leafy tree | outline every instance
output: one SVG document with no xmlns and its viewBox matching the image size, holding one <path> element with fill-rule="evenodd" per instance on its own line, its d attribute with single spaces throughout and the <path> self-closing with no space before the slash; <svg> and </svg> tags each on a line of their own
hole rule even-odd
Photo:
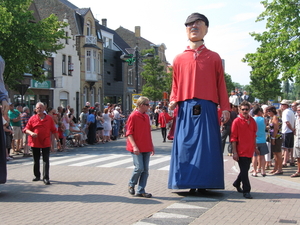
<svg viewBox="0 0 300 225">
<path fill-rule="evenodd" d="M 170 76 L 172 80 L 172 75 L 168 74 L 165 70 L 164 66 L 162 65 L 160 60 L 158 56 L 154 56 L 154 57 L 149 59 L 145 59 L 142 61 L 146 64 L 143 67 L 144 71 L 140 74 L 144 79 L 146 83 L 143 85 L 142 94 L 143 95 L 154 101 L 159 101 L 161 100 L 163 96 L 163 92 L 167 92 L 170 91 L 171 87 L 171 83 Z M 154 49 L 150 49 L 142 52 L 142 54 L 149 53 L 154 53 Z"/>
<path fill-rule="evenodd" d="M 268 78 L 268 82 L 274 81 L 281 75 L 283 80 L 300 77 L 300 28 L 300 4 L 299 0 L 274 0 L 270 2 L 265 0 L 261 2 L 265 6 L 265 11 L 258 16 L 257 21 L 261 21 L 266 20 L 266 30 L 262 33 L 256 33 L 254 32 L 250 34 L 256 41 L 260 42 L 260 46 L 255 53 L 250 53 L 246 55 L 243 61 L 247 63 L 254 68 L 253 75 L 259 75 L 264 74 Z M 267 70 L 270 73 L 266 73 Z"/>
<path fill-rule="evenodd" d="M 234 83 L 232 82 L 231 75 L 230 75 L 226 73 L 224 75 L 227 89 L 228 95 L 229 96 L 230 96 L 231 91 L 235 89 Z"/>
<path fill-rule="evenodd" d="M 266 103 L 268 100 L 273 99 L 277 99 L 277 96 L 279 96 L 282 94 L 281 91 L 281 81 L 277 78 L 272 78 L 268 77 L 269 73 L 266 71 L 265 73 L 261 74 L 257 74 L 257 72 L 254 68 L 250 76 L 251 81 L 250 83 L 252 91 L 251 95 L 261 100 L 261 101 Z"/>
<path fill-rule="evenodd" d="M 4 81 L 10 88 L 14 88 L 16 84 L 20 83 L 23 79 L 23 73 L 32 73 L 36 80 L 42 81 L 45 79 L 41 66 L 45 60 L 55 52 L 64 46 L 57 41 L 61 38 L 65 38 L 64 30 L 62 28 L 66 26 L 66 24 L 59 21 L 55 15 L 51 15 L 47 18 L 36 22 L 32 11 L 28 10 L 32 0 L 10 0 L 8 1 L 0 1 L 0 52 L 6 63 L 4 75 Z"/>
</svg>

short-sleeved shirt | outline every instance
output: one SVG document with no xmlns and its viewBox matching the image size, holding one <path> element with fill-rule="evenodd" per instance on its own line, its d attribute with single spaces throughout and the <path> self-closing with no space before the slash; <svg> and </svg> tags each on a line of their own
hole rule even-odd
<svg viewBox="0 0 300 225">
<path fill-rule="evenodd" d="M 254 119 L 257 125 L 256 139 L 256 143 L 266 143 L 266 134 L 265 127 L 266 129 L 265 120 L 263 117 L 255 116 Z"/>
<path fill-rule="evenodd" d="M 9 110 L 8 112 L 8 116 L 10 120 L 10 125 L 12 126 L 16 126 L 21 127 L 21 120 L 17 122 L 13 122 L 13 119 L 17 118 L 20 114 L 20 112 L 18 110 L 14 109 L 13 111 Z"/>
<path fill-rule="evenodd" d="M 95 115 L 93 114 L 89 114 L 89 117 L 88 115 L 87 120 L 88 124 L 89 122 L 94 123 L 95 123 Z"/>
<path fill-rule="evenodd" d="M 291 109 L 289 108 L 287 109 L 285 109 L 282 114 L 282 132 L 283 134 L 288 133 L 292 133 L 293 131 L 289 129 L 286 123 L 288 121 L 291 125 L 293 129 L 295 125 L 295 115 Z"/>
<path fill-rule="evenodd" d="M 135 142 L 141 153 L 142 152 L 152 152 L 153 150 L 153 146 L 151 134 L 151 129 L 149 121 L 149 117 L 146 113 L 142 113 L 136 110 L 131 113 L 128 119 L 127 123 L 127 127 L 126 136 L 132 135 Z M 126 149 L 131 152 L 133 152 L 133 147 L 130 142 L 128 138 L 127 139 L 127 144 Z"/>
<path fill-rule="evenodd" d="M 250 158 L 253 156 L 255 149 L 255 141 L 257 129 L 257 127 L 256 123 L 252 117 L 249 117 L 249 125 L 248 123 L 240 114 L 233 122 L 231 130 L 231 134 L 230 141 L 232 142 L 236 142 L 236 147 L 238 156 L 241 157 L 246 157 Z"/>
<path fill-rule="evenodd" d="M 51 132 L 53 133 L 57 133 L 57 128 L 56 130 L 55 124 L 53 120 L 49 115 L 45 115 L 44 119 L 40 120 L 39 115 L 33 115 L 29 120 L 26 126 L 23 131 L 25 133 L 26 130 L 29 130 L 37 134 L 37 137 L 34 138 L 29 135 L 28 138 L 28 145 L 35 148 L 43 148 L 50 147 L 51 145 Z"/>
</svg>

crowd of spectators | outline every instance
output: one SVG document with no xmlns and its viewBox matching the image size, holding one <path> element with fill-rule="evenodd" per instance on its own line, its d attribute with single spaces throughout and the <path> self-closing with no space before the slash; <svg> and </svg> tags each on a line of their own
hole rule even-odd
<svg viewBox="0 0 300 225">
<path fill-rule="evenodd" d="M 85 107 L 82 108 L 80 115 L 77 119 L 74 109 L 69 106 L 65 108 L 58 106 L 57 109 L 50 107 L 44 104 L 46 108 L 44 112 L 52 118 L 58 132 L 59 142 L 55 142 L 54 134 L 51 135 L 51 143 L 50 152 L 63 151 L 71 147 L 81 147 L 101 143 L 103 144 L 112 140 L 115 140 L 125 134 L 125 117 L 122 112 L 120 105 L 112 104 L 108 103 L 105 107 L 103 114 L 100 109 L 100 105 L 97 101 L 93 107 L 89 102 L 86 102 Z M 6 135 L 6 139 L 7 161 L 12 160 L 14 155 L 18 155 L 22 154 L 25 157 L 32 156 L 28 142 L 28 134 L 22 132 L 33 113 L 36 114 L 35 108 L 32 113 L 32 114 L 27 106 L 23 107 L 19 106 L 14 107 L 14 104 L 11 103 L 9 107 L 8 116 L 9 120 L 5 120 L 2 116 L 4 130 Z"/>
<path fill-rule="evenodd" d="M 272 175 L 282 175 L 284 172 L 284 168 L 293 167 L 297 164 L 297 171 L 290 177 L 300 177 L 300 160 L 298 164 L 300 156 L 300 101 L 290 101 L 285 99 L 280 102 L 280 106 L 278 109 L 273 105 L 255 103 L 249 104 L 251 105 L 249 114 L 255 119 L 258 129 L 257 137 L 260 137 L 256 144 L 261 150 L 259 155 L 254 154 L 252 161 L 252 165 L 253 169 L 251 170 L 252 176 L 256 177 L 260 174 L 261 176 Z M 221 132 L 223 148 L 224 153 L 225 144 L 227 137 L 230 136 L 232 121 L 242 113 L 238 111 L 238 106 L 242 103 L 240 102 L 249 100 L 249 97 L 245 91 L 243 95 L 234 91 L 232 91 L 229 98 L 232 108 L 231 119 L 225 124 L 221 123 Z M 229 141 L 228 150 L 228 155 L 232 156 L 231 144 Z M 263 143 L 267 143 L 268 151 L 261 147 L 260 147 Z M 264 125 L 260 122 L 264 120 Z"/>
</svg>

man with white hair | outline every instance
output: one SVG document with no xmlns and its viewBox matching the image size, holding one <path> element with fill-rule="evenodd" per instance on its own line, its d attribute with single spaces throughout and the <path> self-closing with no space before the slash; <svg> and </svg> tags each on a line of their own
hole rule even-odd
<svg viewBox="0 0 300 225">
<path fill-rule="evenodd" d="M 29 135 L 28 139 L 28 143 L 32 148 L 34 163 L 34 173 L 35 177 L 32 181 L 38 181 L 41 179 L 40 166 L 40 160 L 41 152 L 42 150 L 43 164 L 43 181 L 45 185 L 50 185 L 49 176 L 49 169 L 50 165 L 49 162 L 49 158 L 51 142 L 51 133 L 54 134 L 56 141 L 59 142 L 59 138 L 58 133 L 53 120 L 51 116 L 44 114 L 45 107 L 43 103 L 37 102 L 35 110 L 37 115 L 33 115 L 29 120 L 26 126 L 23 131 L 24 132 Z"/>
</svg>

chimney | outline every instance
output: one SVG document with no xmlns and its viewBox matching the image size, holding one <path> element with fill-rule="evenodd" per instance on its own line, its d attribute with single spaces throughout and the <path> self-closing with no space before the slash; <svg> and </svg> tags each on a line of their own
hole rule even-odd
<svg viewBox="0 0 300 225">
<path fill-rule="evenodd" d="M 140 26 L 135 26 L 135 37 L 140 38 L 141 36 L 141 30 Z"/>
<path fill-rule="evenodd" d="M 102 25 L 106 27 L 107 27 L 107 19 L 102 19 Z"/>
</svg>

